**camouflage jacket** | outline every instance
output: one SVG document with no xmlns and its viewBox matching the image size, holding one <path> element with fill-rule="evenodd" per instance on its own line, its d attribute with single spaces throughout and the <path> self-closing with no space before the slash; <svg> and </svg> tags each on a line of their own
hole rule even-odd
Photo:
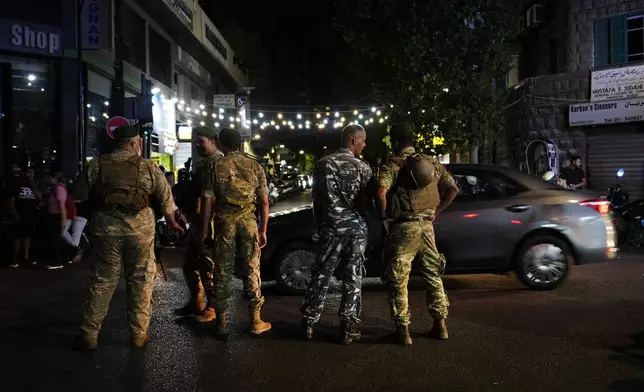
<svg viewBox="0 0 644 392">
<path fill-rule="evenodd" d="M 368 231 L 367 225 L 360 212 L 362 200 L 361 195 L 372 176 L 372 171 L 368 164 L 356 157 L 348 149 L 341 149 L 323 158 L 317 163 L 314 173 L 314 180 L 312 192 L 314 214 L 319 233 L 322 234 L 366 236 Z"/>
<path fill-rule="evenodd" d="M 379 170 L 378 181 L 378 187 L 390 190 L 396 182 L 401 167 L 390 158 Z M 437 157 L 428 157 L 433 160 L 436 170 L 436 179 L 438 183 L 439 190 L 444 189 L 451 186 L 455 186 L 455 181 L 449 172 L 439 161 Z M 403 158 L 406 158 L 415 153 L 414 147 L 403 148 L 399 156 Z"/>
<path fill-rule="evenodd" d="M 129 215 L 120 211 L 94 211 L 89 222 L 92 234 L 102 236 L 129 236 L 133 235 L 154 236 L 156 219 L 151 206 L 140 211 L 135 215 Z M 149 202 L 158 204 L 163 215 L 169 216 L 174 214 L 175 208 L 170 186 L 160 169 L 153 161 L 143 159 L 139 167 L 140 179 L 140 186 L 151 195 Z M 73 188 L 72 193 L 74 199 L 80 201 L 87 200 L 91 207 L 93 194 L 92 189 L 96 183 L 99 175 L 99 159 L 94 159 L 88 163 L 85 171 L 81 173 Z M 118 158 L 125 160 L 131 157 L 135 153 L 125 150 L 116 150 L 112 154 Z"/>
<path fill-rule="evenodd" d="M 254 217 L 255 208 L 257 196 L 269 194 L 264 170 L 257 161 L 240 152 L 232 152 L 222 158 L 210 161 L 205 170 L 203 181 L 202 197 L 215 199 L 214 213 L 216 218 L 227 220 L 235 220 L 242 217 Z"/>
</svg>

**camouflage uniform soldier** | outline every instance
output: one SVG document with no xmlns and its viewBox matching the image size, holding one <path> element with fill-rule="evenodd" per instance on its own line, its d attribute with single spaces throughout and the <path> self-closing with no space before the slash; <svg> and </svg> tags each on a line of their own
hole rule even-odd
<svg viewBox="0 0 644 392">
<path fill-rule="evenodd" d="M 361 302 L 361 290 L 364 265 L 364 255 L 367 239 L 368 228 L 366 222 L 359 211 L 361 209 L 362 193 L 372 176 L 372 171 L 368 164 L 357 158 L 366 144 L 366 131 L 359 125 L 349 125 L 342 131 L 342 148 L 320 160 L 315 169 L 313 191 L 313 210 L 320 240 L 320 250 L 312 268 L 312 276 L 301 311 L 303 316 L 302 327 L 305 339 L 312 339 L 313 325 L 319 321 L 329 287 L 330 280 L 341 261 L 346 263 L 343 281 L 342 300 L 339 311 L 344 345 L 360 338 L 360 331 L 354 327 L 359 321 Z"/>
<path fill-rule="evenodd" d="M 184 316 L 195 315 L 197 320 L 201 322 L 209 322 L 216 318 L 216 314 L 213 308 L 206 306 L 206 298 L 204 287 L 212 288 L 212 272 L 207 272 L 207 266 L 213 267 L 211 257 L 198 237 L 197 233 L 200 222 L 198 218 L 204 171 L 212 162 L 222 156 L 216 145 L 216 141 L 218 137 L 218 131 L 209 127 L 198 127 L 194 130 L 196 137 L 196 148 L 199 155 L 205 158 L 196 171 L 185 192 L 181 194 L 179 206 L 188 219 L 190 226 L 188 230 L 183 272 L 190 294 L 190 299 L 187 305 L 177 310 L 177 314 Z M 210 239 L 212 234 L 212 229 L 209 234 Z"/>
<path fill-rule="evenodd" d="M 89 162 L 85 171 L 80 177 L 73 191 L 76 200 L 88 200 L 93 210 L 90 222 L 95 250 L 89 281 L 89 297 L 84 307 L 81 329 L 80 348 L 91 350 L 97 349 L 99 330 L 108 310 L 112 295 L 117 285 L 122 263 L 126 279 L 128 298 L 128 322 L 133 347 L 141 347 L 146 343 L 151 309 L 151 290 L 156 268 L 154 250 L 155 216 L 150 204 L 153 200 L 159 204 L 170 227 L 182 231 L 174 216 L 175 207 L 169 184 L 155 163 L 140 157 L 139 137 L 138 128 L 126 126 L 114 130 L 115 147 L 113 151 Z"/>
<path fill-rule="evenodd" d="M 390 131 L 391 140 L 395 155 L 380 170 L 378 182 L 378 197 L 383 225 L 389 237 L 384 252 L 385 260 L 388 264 L 384 279 L 388 287 L 389 302 L 392 320 L 396 323 L 397 330 L 394 335 L 400 345 L 411 345 L 412 341 L 409 332 L 410 317 L 407 288 L 412 261 L 418 256 L 421 261 L 421 274 L 427 288 L 427 305 L 431 316 L 435 321 L 429 335 L 443 340 L 448 338 L 445 320 L 448 313 L 448 301 L 441 278 L 445 268 L 445 258 L 437 251 L 433 226 L 433 221 L 438 213 L 448 207 L 458 193 L 458 189 L 452 177 L 436 158 L 416 153 L 413 147 L 415 137 L 412 128 L 406 124 L 393 124 Z"/>
<path fill-rule="evenodd" d="M 221 129 L 218 146 L 224 154 L 223 158 L 212 162 L 206 170 L 202 195 L 203 200 L 200 236 L 204 240 L 214 203 L 214 220 L 215 240 L 213 257 L 216 271 L 214 283 L 214 292 L 209 298 L 209 305 L 213 306 L 217 313 L 217 335 L 223 338 L 227 336 L 226 317 L 229 307 L 232 278 L 235 271 L 235 262 L 240 263 L 245 297 L 249 302 L 252 324 L 250 334 L 258 335 L 271 329 L 271 324 L 261 320 L 260 314 L 264 299 L 261 293 L 260 268 L 260 249 L 266 245 L 266 233 L 269 209 L 266 176 L 258 162 L 240 152 L 241 136 L 237 131 L 230 129 Z M 260 218 L 259 229 L 254 211 L 257 197 L 259 198 L 260 210 Z"/>
</svg>

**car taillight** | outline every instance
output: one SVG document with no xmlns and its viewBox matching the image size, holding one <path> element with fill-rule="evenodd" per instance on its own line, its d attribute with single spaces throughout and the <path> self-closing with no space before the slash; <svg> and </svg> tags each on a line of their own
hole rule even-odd
<svg viewBox="0 0 644 392">
<path fill-rule="evenodd" d="M 582 205 L 593 209 L 597 211 L 602 215 L 608 215 L 609 211 L 610 203 L 609 201 L 601 199 L 591 199 L 593 200 L 589 200 L 578 202 Z"/>
</svg>

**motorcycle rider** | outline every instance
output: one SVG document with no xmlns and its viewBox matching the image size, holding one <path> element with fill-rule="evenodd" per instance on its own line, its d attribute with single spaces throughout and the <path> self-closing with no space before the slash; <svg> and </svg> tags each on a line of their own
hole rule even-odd
<svg viewBox="0 0 644 392">
<path fill-rule="evenodd" d="M 199 155 L 205 158 L 200 164 L 186 187 L 178 195 L 177 202 L 190 224 L 186 241 L 186 251 L 183 270 L 190 294 L 189 302 L 183 307 L 176 311 L 177 315 L 183 316 L 194 315 L 199 322 L 210 322 L 216 318 L 216 314 L 213 308 L 206 305 L 205 289 L 212 284 L 212 276 L 207 272 L 203 273 L 199 272 L 211 270 L 203 265 L 212 263 L 200 240 L 195 236 L 198 226 L 198 219 L 200 208 L 200 201 L 202 189 L 202 180 L 204 169 L 210 162 L 223 156 L 217 147 L 218 131 L 210 127 L 205 126 L 195 128 L 196 142 L 196 148 Z"/>
</svg>

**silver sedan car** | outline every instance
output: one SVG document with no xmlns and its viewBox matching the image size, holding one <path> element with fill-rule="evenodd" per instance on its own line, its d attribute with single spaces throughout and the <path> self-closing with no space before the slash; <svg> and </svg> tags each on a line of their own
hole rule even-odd
<svg viewBox="0 0 644 392">
<path fill-rule="evenodd" d="M 564 282 L 573 264 L 582 264 L 614 258 L 616 254 L 615 231 L 609 216 L 609 202 L 593 194 L 565 189 L 512 169 L 496 166 L 456 164 L 446 166 L 459 185 L 460 193 L 449 208 L 437 216 L 435 223 L 435 230 L 438 249 L 447 257 L 446 274 L 503 273 L 514 271 L 521 282 L 530 288 L 540 290 L 552 289 Z M 314 240 L 315 229 L 310 205 L 272 214 L 268 230 L 268 243 L 262 253 L 262 275 L 265 280 L 276 280 L 280 286 L 291 292 L 302 293 L 310 280 L 310 268 L 315 258 L 316 246 Z M 366 267 L 368 276 L 382 276 L 385 266 L 382 256 L 383 239 L 377 214 L 372 210 L 367 217 L 370 228 Z M 338 278 L 342 278 L 342 268 L 338 268 Z"/>
</svg>

